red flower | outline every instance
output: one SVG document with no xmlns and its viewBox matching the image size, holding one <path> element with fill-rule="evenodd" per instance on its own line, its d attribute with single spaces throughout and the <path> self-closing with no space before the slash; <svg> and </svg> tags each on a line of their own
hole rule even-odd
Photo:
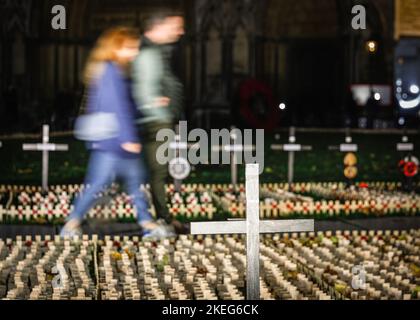
<svg viewBox="0 0 420 320">
<path fill-rule="evenodd" d="M 363 182 L 359 184 L 359 187 L 363 189 L 367 189 L 369 186 L 367 183 Z"/>
<path fill-rule="evenodd" d="M 277 126 L 279 119 L 279 114 L 275 104 L 272 90 L 265 84 L 254 79 L 248 79 L 241 84 L 240 91 L 240 112 L 243 118 L 251 125 L 257 128 L 263 128 L 267 130 L 272 130 Z M 264 119 L 260 119 L 254 112 L 251 107 L 251 100 L 257 95 L 262 96 L 268 108 L 268 115 Z"/>
</svg>

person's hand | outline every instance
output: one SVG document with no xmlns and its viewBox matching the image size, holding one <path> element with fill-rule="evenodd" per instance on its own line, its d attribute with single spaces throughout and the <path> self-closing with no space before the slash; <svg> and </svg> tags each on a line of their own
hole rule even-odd
<svg viewBox="0 0 420 320">
<path fill-rule="evenodd" d="M 155 98 L 154 105 L 157 107 L 168 107 L 170 103 L 170 98 L 166 97 L 157 97 L 159 98 Z"/>
<path fill-rule="evenodd" d="M 139 154 L 141 153 L 142 149 L 142 145 L 138 143 L 125 143 L 121 145 L 122 149 L 130 153 Z"/>
</svg>

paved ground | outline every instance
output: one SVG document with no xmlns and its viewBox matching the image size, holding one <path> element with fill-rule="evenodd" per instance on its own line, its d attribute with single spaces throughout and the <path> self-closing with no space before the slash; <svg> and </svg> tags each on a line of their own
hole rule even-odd
<svg viewBox="0 0 420 320">
<path fill-rule="evenodd" d="M 362 219 L 340 220 L 324 220 L 316 221 L 315 226 L 315 231 L 356 230 L 399 230 L 420 229 L 420 217 L 394 217 L 390 218 L 378 218 Z M 135 224 L 110 223 L 95 221 L 88 221 L 83 227 L 84 233 L 89 235 L 96 234 L 101 237 L 108 235 L 120 235 L 133 236 L 140 235 L 140 228 Z M 0 239 L 13 238 L 19 235 L 29 235 L 33 236 L 38 235 L 48 235 L 53 236 L 59 233 L 60 226 L 41 226 L 31 225 L 27 226 L 21 225 L 0 225 Z"/>
</svg>

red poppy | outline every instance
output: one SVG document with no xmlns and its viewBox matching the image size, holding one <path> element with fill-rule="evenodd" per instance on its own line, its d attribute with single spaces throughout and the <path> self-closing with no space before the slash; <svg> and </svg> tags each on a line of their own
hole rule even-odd
<svg viewBox="0 0 420 320">
<path fill-rule="evenodd" d="M 403 171 L 405 176 L 408 177 L 413 177 L 417 175 L 418 173 L 418 167 L 416 163 L 412 162 L 407 162 L 404 167 L 404 171 Z"/>
<path fill-rule="evenodd" d="M 363 189 L 367 189 L 369 186 L 367 183 L 363 182 L 359 184 L 359 187 Z"/>
</svg>

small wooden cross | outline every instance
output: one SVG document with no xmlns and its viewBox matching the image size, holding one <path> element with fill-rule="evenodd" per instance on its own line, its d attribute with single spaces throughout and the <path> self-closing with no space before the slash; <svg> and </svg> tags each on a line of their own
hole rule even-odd
<svg viewBox="0 0 420 320">
<path fill-rule="evenodd" d="M 246 145 L 237 143 L 238 138 L 234 130 L 234 126 L 231 129 L 230 141 L 230 145 L 215 146 L 211 147 L 213 152 L 230 152 L 231 178 L 231 183 L 236 191 L 236 189 L 238 182 L 238 175 L 237 171 L 238 159 L 238 153 L 247 152 L 251 152 L 255 150 L 255 145 Z"/>
<path fill-rule="evenodd" d="M 338 146 L 329 146 L 329 150 L 332 151 L 339 151 L 343 153 L 356 152 L 358 152 L 358 145 L 353 143 L 353 140 L 351 134 L 350 129 L 346 129 L 346 132 L 345 143 L 343 143 Z"/>
<path fill-rule="evenodd" d="M 44 191 L 48 191 L 48 185 L 49 163 L 49 152 L 62 151 L 68 151 L 68 144 L 55 144 L 49 143 L 49 125 L 43 125 L 42 143 L 38 144 L 23 144 L 23 151 L 42 151 L 42 187 Z"/>
<path fill-rule="evenodd" d="M 294 166 L 295 152 L 310 151 L 312 150 L 312 146 L 306 145 L 297 144 L 296 141 L 296 130 L 293 126 L 289 130 L 289 142 L 288 144 L 280 145 L 271 145 L 271 149 L 274 151 L 283 151 L 288 152 L 288 182 L 289 184 L 293 183 L 294 177 Z"/>
</svg>

